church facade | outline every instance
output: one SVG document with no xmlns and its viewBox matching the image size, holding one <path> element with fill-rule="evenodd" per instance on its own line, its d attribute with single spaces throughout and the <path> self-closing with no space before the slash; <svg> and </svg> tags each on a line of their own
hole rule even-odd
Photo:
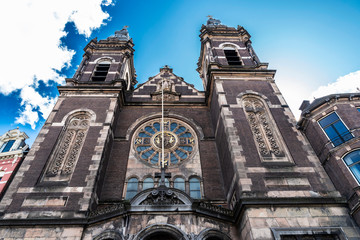
<svg viewBox="0 0 360 240">
<path fill-rule="evenodd" d="M 134 45 L 125 28 L 104 40 L 92 39 L 85 48 L 83 59 L 73 78 L 66 79 L 66 85 L 58 87 L 59 98 L 12 183 L 0 203 L 0 236 L 5 239 L 134 239 L 205 239 L 360 239 L 359 227 L 350 213 L 347 199 L 329 177 L 309 142 L 298 128 L 294 117 L 275 83 L 275 70 L 268 69 L 268 65 L 260 61 L 251 45 L 250 34 L 241 26 L 235 28 L 222 25 L 220 21 L 210 18 L 200 31 L 201 49 L 197 69 L 203 82 L 204 91 L 199 91 L 175 74 L 172 68 L 165 66 L 145 83 L 137 85 L 133 61 Z"/>
</svg>

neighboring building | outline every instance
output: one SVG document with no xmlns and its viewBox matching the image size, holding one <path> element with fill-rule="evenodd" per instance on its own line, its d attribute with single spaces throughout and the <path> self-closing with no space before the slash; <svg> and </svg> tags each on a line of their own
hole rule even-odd
<svg viewBox="0 0 360 240">
<path fill-rule="evenodd" d="M 301 118 L 298 124 L 300 129 L 304 132 L 329 176 L 337 189 L 347 200 L 352 214 L 356 221 L 360 225 L 360 190 L 359 186 L 360 180 L 360 93 L 347 93 L 345 94 L 334 94 L 315 99 L 310 105 L 309 101 L 304 101 L 300 109 L 302 112 Z"/>
<path fill-rule="evenodd" d="M 135 88 L 137 82 L 133 62 L 134 45 L 125 28 L 105 40 L 92 39 L 86 47 L 83 59 L 74 77 L 66 80 L 66 85 L 58 87 L 60 95 L 56 104 L 0 204 L 0 236 L 8 239 L 27 238 L 159 240 L 186 239 L 208 240 L 231 239 L 360 239 L 359 228 L 349 214 L 347 203 L 334 186 L 309 143 L 297 128 L 295 119 L 274 81 L 275 70 L 268 70 L 268 64 L 260 62 L 251 45 L 250 34 L 242 27 L 227 27 L 211 17 L 200 31 L 201 48 L 198 68 L 205 90 L 199 91 L 175 74 L 169 66 L 162 67 L 159 73 Z"/>
<path fill-rule="evenodd" d="M 7 188 L 15 174 L 17 170 L 28 151 L 30 147 L 24 142 L 28 137 L 25 132 L 21 132 L 18 128 L 9 131 L 4 134 L 0 137 L 0 198 L 2 197 Z"/>
</svg>

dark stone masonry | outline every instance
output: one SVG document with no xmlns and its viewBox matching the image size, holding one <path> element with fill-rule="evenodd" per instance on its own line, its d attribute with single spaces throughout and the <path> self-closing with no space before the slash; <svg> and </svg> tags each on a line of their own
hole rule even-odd
<svg viewBox="0 0 360 240">
<path fill-rule="evenodd" d="M 359 216 L 360 174 L 357 164 L 360 159 L 359 128 L 360 120 L 360 94 L 330 95 L 310 103 L 306 101 L 301 105 L 302 115 L 298 124 L 274 82 L 275 70 L 268 69 L 268 64 L 261 62 L 252 47 L 249 33 L 241 26 L 235 28 L 222 25 L 219 20 L 211 18 L 200 29 L 201 47 L 197 70 L 203 82 L 205 91 L 200 91 L 180 77 L 167 65 L 161 68 L 159 73 L 138 86 L 133 62 L 134 44 L 125 28 L 104 40 L 92 39 L 85 48 L 83 59 L 73 78 L 66 79 L 66 85 L 58 87 L 60 95 L 54 108 L 0 203 L 0 239 L 126 239 L 130 240 L 171 239 L 207 240 L 226 239 L 360 239 Z"/>
</svg>

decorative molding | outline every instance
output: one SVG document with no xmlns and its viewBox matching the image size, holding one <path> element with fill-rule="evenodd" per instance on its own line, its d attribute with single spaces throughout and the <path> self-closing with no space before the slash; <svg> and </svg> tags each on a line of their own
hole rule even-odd
<svg viewBox="0 0 360 240">
<path fill-rule="evenodd" d="M 90 218 L 99 216 L 103 215 L 116 211 L 121 211 L 125 210 L 125 204 L 121 203 L 120 204 L 116 204 L 108 205 L 104 207 L 100 207 L 89 213 L 89 216 Z"/>
<path fill-rule="evenodd" d="M 219 206 L 213 205 L 209 203 L 204 202 L 200 202 L 199 205 L 199 207 L 213 212 L 219 213 L 224 215 L 233 216 L 234 214 L 232 210 L 224 208 Z"/>
<path fill-rule="evenodd" d="M 145 200 L 140 203 L 140 205 L 174 205 L 185 204 L 184 202 L 180 200 L 176 194 L 170 189 L 166 187 L 162 186 L 160 186 L 152 191 L 148 195 Z"/>
<path fill-rule="evenodd" d="M 50 159 L 49 164 L 44 176 L 43 181 L 68 181 L 75 168 L 78 159 L 88 131 L 90 124 L 91 119 L 91 115 L 85 112 L 80 112 L 72 116 L 64 127 L 64 131 L 62 136 L 58 140 L 53 154 Z"/>
<path fill-rule="evenodd" d="M 257 96 L 245 95 L 242 99 L 244 111 L 250 126 L 250 128 L 253 134 L 254 140 L 259 152 L 260 157 L 263 162 L 276 163 L 274 162 L 288 163 L 292 162 L 285 149 L 286 147 L 276 126 L 276 124 L 273 120 L 270 112 L 267 108 L 263 101 L 258 98 Z"/>
</svg>

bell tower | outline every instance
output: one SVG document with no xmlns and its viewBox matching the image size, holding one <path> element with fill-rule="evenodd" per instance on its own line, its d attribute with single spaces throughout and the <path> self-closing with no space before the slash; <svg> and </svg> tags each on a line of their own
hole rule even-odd
<svg viewBox="0 0 360 240">
<path fill-rule="evenodd" d="M 209 76 L 209 71 L 212 69 L 222 69 L 226 70 L 233 69 L 231 70 L 240 69 L 267 69 L 268 63 L 261 63 L 252 47 L 250 38 L 251 38 L 250 34 L 241 26 L 235 28 L 224 25 L 218 20 L 209 16 L 209 18 L 206 25 L 203 25 L 200 31 L 201 47 L 200 56 L 197 69 L 203 82 L 204 88 L 206 90 L 208 86 Z"/>
<path fill-rule="evenodd" d="M 66 86 L 58 86 L 60 97 L 0 203 L 0 237 L 12 239 L 44 238 L 69 239 L 103 239 L 140 240 L 163 239 L 203 240 L 284 239 L 359 239 L 359 229 L 352 220 L 344 201 L 333 185 L 309 143 L 296 127 L 295 119 L 275 83 L 275 70 L 269 70 L 267 64 L 260 61 L 251 46 L 250 35 L 243 27 L 228 27 L 212 17 L 200 29 L 201 49 L 198 68 L 206 91 L 199 91 L 177 74 L 167 64 L 156 74 L 135 88 L 136 78 L 133 62 L 134 45 L 125 28 L 104 40 L 92 39 L 86 47 L 83 59 L 73 78 L 66 79 Z"/>
<path fill-rule="evenodd" d="M 130 39 L 126 25 L 122 30 L 116 31 L 114 36 L 111 36 L 104 40 L 98 41 L 96 38 L 91 40 L 84 49 L 85 52 L 81 63 L 73 78 L 67 80 L 68 85 L 79 83 L 95 83 L 99 84 L 106 83 L 113 83 L 121 81 L 125 84 L 127 90 L 133 89 L 135 84 L 137 83 L 133 60 L 134 46 L 132 39 Z"/>
</svg>

